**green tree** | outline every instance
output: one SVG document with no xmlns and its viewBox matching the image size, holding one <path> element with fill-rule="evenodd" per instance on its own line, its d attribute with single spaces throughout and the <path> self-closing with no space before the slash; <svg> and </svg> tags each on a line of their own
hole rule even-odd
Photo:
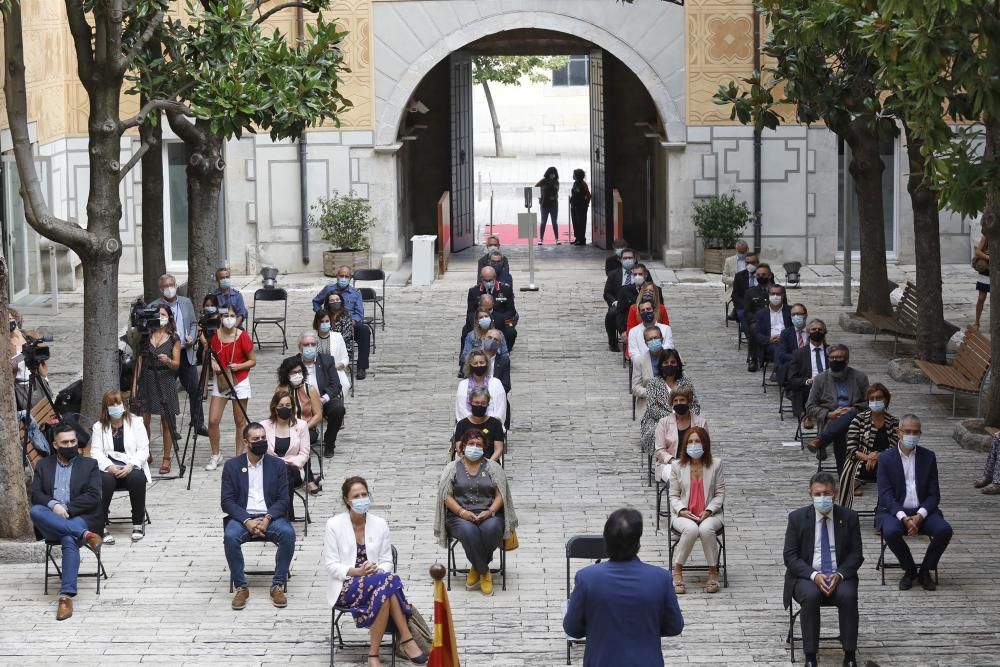
<svg viewBox="0 0 1000 667">
<path fill-rule="evenodd" d="M 500 123 L 490 87 L 490 82 L 506 85 L 519 86 L 526 80 L 533 83 L 543 83 L 550 79 L 552 70 L 565 66 L 569 59 L 563 56 L 493 56 L 486 55 L 473 57 L 473 82 L 482 85 L 489 109 L 494 134 L 496 157 L 505 157 Z"/>
</svg>

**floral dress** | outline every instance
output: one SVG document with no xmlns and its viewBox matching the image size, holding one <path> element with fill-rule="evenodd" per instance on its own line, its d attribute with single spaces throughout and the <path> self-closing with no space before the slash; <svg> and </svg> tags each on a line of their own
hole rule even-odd
<svg viewBox="0 0 1000 667">
<path fill-rule="evenodd" d="M 648 454 L 653 452 L 655 443 L 655 432 L 656 426 L 660 419 L 672 413 L 672 405 L 670 401 L 671 391 L 665 380 L 661 377 L 654 377 L 649 382 L 647 390 L 647 406 L 646 411 L 640 423 L 640 443 L 641 451 Z M 692 382 L 684 374 L 677 382 L 677 387 L 686 386 L 694 387 Z M 699 405 L 696 395 L 692 408 L 693 414 L 700 414 L 700 403 Z"/>
<path fill-rule="evenodd" d="M 367 628 L 372 625 L 384 605 L 388 603 L 391 596 L 396 595 L 404 613 L 408 618 L 413 613 L 404 595 L 402 581 L 396 574 L 388 572 L 377 572 L 371 575 L 350 577 L 344 581 L 342 590 L 337 602 L 337 607 L 349 610 L 358 628 Z M 360 543 L 357 547 L 357 554 L 355 566 L 360 568 L 368 559 L 365 545 Z"/>
</svg>

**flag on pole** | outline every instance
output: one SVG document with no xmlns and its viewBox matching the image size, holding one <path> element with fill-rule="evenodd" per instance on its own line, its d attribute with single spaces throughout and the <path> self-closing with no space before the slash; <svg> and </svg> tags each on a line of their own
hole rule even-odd
<svg viewBox="0 0 1000 667">
<path fill-rule="evenodd" d="M 437 578 L 434 583 L 434 634 L 433 643 L 428 662 L 428 667 L 460 667 L 450 607 L 444 582 Z"/>
</svg>

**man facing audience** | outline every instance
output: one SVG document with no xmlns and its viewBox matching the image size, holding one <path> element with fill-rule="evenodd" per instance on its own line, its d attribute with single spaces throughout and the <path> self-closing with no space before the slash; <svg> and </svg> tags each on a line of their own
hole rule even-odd
<svg viewBox="0 0 1000 667">
<path fill-rule="evenodd" d="M 799 302 L 790 307 L 789 312 L 792 326 L 785 328 L 781 333 L 778 344 L 774 348 L 775 377 L 779 384 L 786 384 L 787 372 L 792 356 L 799 348 L 808 347 L 809 339 L 806 324 L 808 313 L 806 307 Z"/>
<path fill-rule="evenodd" d="M 662 331 L 657 327 L 649 327 L 642 331 L 647 351 L 631 357 L 633 368 L 631 391 L 636 400 L 636 413 L 645 415 L 646 405 L 647 389 L 652 378 L 660 376 L 660 367 L 664 356 L 663 351 L 669 347 L 664 345 Z"/>
<path fill-rule="evenodd" d="M 486 239 L 486 252 L 478 259 L 477 266 L 477 272 L 487 265 L 491 265 L 497 273 L 498 277 L 502 282 L 511 283 L 509 262 L 507 257 L 501 253 L 499 236 L 491 235 Z"/>
<path fill-rule="evenodd" d="M 632 288 L 633 293 L 628 303 L 632 303 L 638 294 L 635 282 L 636 276 L 644 278 L 644 270 L 636 267 L 635 252 L 629 248 L 624 248 L 621 254 L 621 266 L 607 274 L 603 297 L 608 306 L 608 310 L 605 317 L 605 326 L 609 349 L 613 351 L 619 351 L 618 336 L 621 332 L 618 328 L 618 310 L 620 295 L 624 288 Z"/>
<path fill-rule="evenodd" d="M 727 288 L 732 288 L 736 274 L 746 269 L 746 259 L 749 247 L 745 240 L 741 240 L 736 243 L 736 254 L 726 258 L 723 268 L 722 279 Z"/>
<path fill-rule="evenodd" d="M 826 341 L 827 328 L 824 321 L 816 318 L 809 322 L 807 329 L 809 344 L 802 347 L 793 352 L 786 377 L 787 390 L 791 393 L 793 414 L 798 418 L 802 417 L 815 377 L 829 368 Z M 807 415 L 803 420 L 803 427 L 812 429 L 813 419 Z"/>
<path fill-rule="evenodd" d="M 351 267 L 345 265 L 338 268 L 336 281 L 324 287 L 313 299 L 313 309 L 317 314 L 325 307 L 329 294 L 336 293 L 340 296 L 353 322 L 354 337 L 358 350 L 358 354 L 355 378 L 360 381 L 366 378 L 370 362 L 370 351 L 371 331 L 364 321 L 364 302 L 360 292 L 351 283 L 353 273 Z"/>
<path fill-rule="evenodd" d="M 742 315 L 745 293 L 749 288 L 757 286 L 756 279 L 756 273 L 758 257 L 756 253 L 752 252 L 748 252 L 745 256 L 745 268 L 735 274 L 732 286 L 732 297 L 734 310 L 738 321 Z"/>
<path fill-rule="evenodd" d="M 791 512 L 788 517 L 783 554 L 786 569 L 783 598 L 785 608 L 790 608 L 793 597 L 801 606 L 800 622 L 807 667 L 816 667 L 820 627 L 820 607 L 826 604 L 838 607 L 840 636 L 844 654 L 843 667 L 857 667 L 856 653 L 859 625 L 857 572 L 864 560 L 858 514 L 851 509 L 834 505 L 836 479 L 829 472 L 818 472 L 811 478 L 809 487 L 812 504 Z"/>
<path fill-rule="evenodd" d="M 472 319 L 482 296 L 488 295 L 493 298 L 494 304 L 491 312 L 494 326 L 502 331 L 507 343 L 508 350 L 512 352 L 517 336 L 516 326 L 519 318 L 516 310 L 513 291 L 510 285 L 497 280 L 497 274 L 492 266 L 484 266 L 480 271 L 480 280 L 475 286 L 469 289 L 467 297 L 467 312 L 466 325 L 468 329 L 463 332 L 463 344 L 465 334 L 471 331 Z"/>
<path fill-rule="evenodd" d="M 662 347 L 669 349 L 674 347 L 671 326 L 656 321 L 657 315 L 651 295 L 649 300 L 644 299 L 639 303 L 638 310 L 641 319 L 641 323 L 632 328 L 628 333 L 628 342 L 629 358 L 632 359 L 646 352 L 646 347 L 644 332 L 650 329 L 658 329 L 661 334 Z"/>
<path fill-rule="evenodd" d="M 905 414 L 899 422 L 900 443 L 898 448 L 891 448 L 880 454 L 877 469 L 879 499 L 876 520 L 887 545 L 895 555 L 904 573 L 899 583 L 899 590 L 910 590 L 915 579 L 925 590 L 932 591 L 937 588 L 932 574 L 952 538 L 953 530 L 939 509 L 940 495 L 936 457 L 934 452 L 919 445 L 922 432 L 920 420 L 915 414 Z M 904 536 L 929 535 L 930 543 L 918 570 Z"/>
<path fill-rule="evenodd" d="M 786 301 L 786 292 L 783 286 L 775 284 L 768 287 L 768 307 L 757 311 L 755 323 L 753 327 L 756 357 L 759 364 L 763 364 L 769 356 L 777 364 L 777 351 L 783 330 L 792 327 L 791 313 Z"/>
<path fill-rule="evenodd" d="M 744 293 L 742 310 L 737 312 L 749 346 L 750 360 L 748 364 L 748 372 L 754 372 L 758 370 L 756 346 L 754 336 L 754 327 L 756 323 L 756 315 L 758 311 L 764 309 L 768 303 L 769 290 L 772 285 L 772 275 L 769 264 L 762 263 L 756 267 L 755 274 L 756 285 L 747 288 Z"/>
<path fill-rule="evenodd" d="M 614 240 L 612 246 L 614 253 L 607 257 L 605 263 L 605 275 L 609 274 L 614 271 L 622 269 L 622 262 L 621 258 L 625 249 L 629 247 L 626 240 L 620 237 Z"/>
<path fill-rule="evenodd" d="M 842 471 L 846 456 L 846 434 L 852 420 L 859 412 L 867 408 L 866 394 L 869 382 L 865 374 L 849 366 L 849 351 L 846 345 L 836 344 L 828 349 L 829 368 L 814 378 L 806 406 L 806 410 L 810 417 L 823 424 L 823 430 L 808 445 L 809 449 L 817 454 L 817 459 L 826 459 L 826 448 L 833 442 L 838 474 Z"/>
</svg>

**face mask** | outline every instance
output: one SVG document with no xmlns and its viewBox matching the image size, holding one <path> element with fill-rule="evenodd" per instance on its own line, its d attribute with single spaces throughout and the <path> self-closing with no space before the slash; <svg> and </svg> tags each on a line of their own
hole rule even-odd
<svg viewBox="0 0 1000 667">
<path fill-rule="evenodd" d="M 371 505 L 371 499 L 367 497 L 353 499 L 351 502 L 351 509 L 357 514 L 366 514 Z"/>
<path fill-rule="evenodd" d="M 490 262 L 490 265 L 496 272 L 499 276 L 501 274 L 502 264 L 502 262 Z"/>
<path fill-rule="evenodd" d="M 289 376 L 289 380 L 291 384 L 297 386 L 302 384 L 304 377 L 302 373 L 296 373 Z"/>
<path fill-rule="evenodd" d="M 125 413 L 125 409 L 123 405 L 118 404 L 114 405 L 108 406 L 108 412 L 109 416 L 113 419 L 118 419 L 122 417 Z"/>
<path fill-rule="evenodd" d="M 303 358 L 309 361 L 315 360 L 317 356 L 318 352 L 317 348 L 314 346 L 305 346 L 302 350 L 302 354 Z"/>
<path fill-rule="evenodd" d="M 346 277 L 338 277 L 337 282 L 337 286 L 342 289 L 347 288 L 350 284 L 350 278 Z"/>
<path fill-rule="evenodd" d="M 331 329 L 331 324 L 328 322 L 321 322 L 320 325 L 319 329 L 321 333 L 329 333 Z"/>
<path fill-rule="evenodd" d="M 635 266 L 635 260 L 631 258 L 627 258 L 622 260 L 622 265 L 625 270 L 629 270 Z"/>
<path fill-rule="evenodd" d="M 484 349 L 489 352 L 495 352 L 499 349 L 500 345 L 498 341 L 491 339 L 487 339 L 484 343 Z M 485 328 L 485 326 L 482 327 Z"/>
<path fill-rule="evenodd" d="M 231 278 L 224 278 L 219 281 L 219 285 L 221 289 L 229 289 L 231 286 Z"/>
<path fill-rule="evenodd" d="M 204 314 L 213 315 L 217 313 L 218 309 L 217 307 L 213 306 L 204 306 L 203 308 L 203 312 Z"/>
<path fill-rule="evenodd" d="M 499 251 L 499 246 L 495 245 L 490 245 L 486 247 L 489 254 Z"/>
<path fill-rule="evenodd" d="M 249 441 L 249 450 L 257 457 L 262 457 L 267 452 L 268 444 L 266 439 Z"/>
<path fill-rule="evenodd" d="M 693 459 L 701 459 L 704 453 L 704 449 L 701 443 L 689 443 L 686 450 L 689 457 Z"/>
<path fill-rule="evenodd" d="M 332 301 L 328 303 L 329 309 L 333 311 L 338 311 L 342 308 L 343 304 L 341 301 Z"/>
<path fill-rule="evenodd" d="M 278 417 L 285 420 L 289 419 L 292 415 L 292 408 L 283 406 L 276 409 L 276 413 Z"/>
<path fill-rule="evenodd" d="M 663 376 L 670 378 L 674 377 L 678 375 L 679 371 L 678 367 L 673 365 L 664 365 L 661 370 Z"/>
<path fill-rule="evenodd" d="M 71 461 L 78 456 L 79 452 L 78 448 L 75 446 L 71 447 L 57 447 L 56 451 L 58 452 L 59 456 L 63 458 L 66 461 Z"/>
<path fill-rule="evenodd" d="M 842 360 L 831 360 L 829 364 L 830 366 L 830 370 L 834 373 L 842 373 L 847 367 L 847 362 Z"/>
<path fill-rule="evenodd" d="M 494 286 L 494 281 L 492 280 L 484 280 L 483 283 L 485 289 L 488 290 L 492 290 Z"/>
<path fill-rule="evenodd" d="M 161 316 L 159 319 L 159 323 L 160 327 L 164 327 L 168 325 L 169 323 L 169 317 L 165 316 Z"/>
<path fill-rule="evenodd" d="M 647 343 L 647 347 L 650 352 L 660 352 L 662 349 L 662 340 L 659 338 L 652 338 Z"/>
<path fill-rule="evenodd" d="M 747 263 L 746 265 L 746 269 L 749 273 L 753 274 L 756 268 L 756 265 L 752 263 Z"/>
<path fill-rule="evenodd" d="M 655 313 L 651 311 L 646 311 L 641 314 L 641 318 L 644 323 L 653 323 L 655 320 Z"/>
<path fill-rule="evenodd" d="M 769 298 L 771 305 L 777 306 L 781 305 L 783 301 L 783 297 L 780 295 L 770 295 Z"/>
<path fill-rule="evenodd" d="M 744 261 L 746 256 L 745 253 L 737 253 L 737 257 L 738 261 Z"/>
<path fill-rule="evenodd" d="M 800 328 L 804 325 L 805 321 L 805 317 L 801 315 L 792 315 L 791 318 L 794 328 Z"/>
<path fill-rule="evenodd" d="M 642 285 L 645 281 L 645 279 L 644 275 L 640 275 L 636 276 L 633 276 L 633 284 L 638 287 Z"/>
<path fill-rule="evenodd" d="M 492 319 L 485 317 L 481 317 L 478 321 L 479 326 L 484 329 L 489 328 L 492 323 Z"/>
<path fill-rule="evenodd" d="M 915 449 L 919 443 L 920 439 L 920 435 L 903 435 L 901 441 L 902 444 L 906 449 L 911 450 Z"/>
<path fill-rule="evenodd" d="M 759 285 L 763 285 L 768 283 L 769 282 L 769 278 L 768 276 L 764 276 L 758 275 L 757 277 L 757 281 Z"/>
<path fill-rule="evenodd" d="M 810 340 L 815 343 L 821 343 L 825 338 L 825 333 L 821 331 L 814 331 L 809 334 Z"/>
<path fill-rule="evenodd" d="M 616 248 L 614 251 L 617 256 L 620 258 L 623 253 L 624 248 Z"/>
<path fill-rule="evenodd" d="M 162 295 L 167 299 L 173 299 L 176 295 L 176 291 L 177 293 L 176 287 L 167 287 L 162 290 Z"/>
<path fill-rule="evenodd" d="M 872 412 L 883 412 L 885 408 L 885 405 L 884 401 L 878 400 L 874 400 L 868 402 L 869 408 Z"/>
<path fill-rule="evenodd" d="M 480 405 L 471 405 L 471 412 L 473 416 L 480 417 L 484 417 L 487 413 L 488 406 Z"/>
<path fill-rule="evenodd" d="M 230 329 L 235 328 L 236 324 L 236 317 L 225 317 L 222 321 L 224 327 Z"/>
<path fill-rule="evenodd" d="M 833 496 L 813 496 L 813 502 L 815 510 L 822 514 L 827 514 L 831 512 L 833 508 Z"/>
<path fill-rule="evenodd" d="M 674 413 L 683 416 L 689 413 L 690 406 L 687 404 L 678 404 L 673 406 Z"/>
<path fill-rule="evenodd" d="M 484 453 L 484 451 L 482 447 L 470 445 L 465 448 L 465 458 L 473 462 L 477 461 L 481 459 Z"/>
<path fill-rule="evenodd" d="M 481 366 L 471 366 L 471 370 L 474 375 L 480 376 L 484 376 L 487 372 L 487 368 L 486 364 Z"/>
</svg>

